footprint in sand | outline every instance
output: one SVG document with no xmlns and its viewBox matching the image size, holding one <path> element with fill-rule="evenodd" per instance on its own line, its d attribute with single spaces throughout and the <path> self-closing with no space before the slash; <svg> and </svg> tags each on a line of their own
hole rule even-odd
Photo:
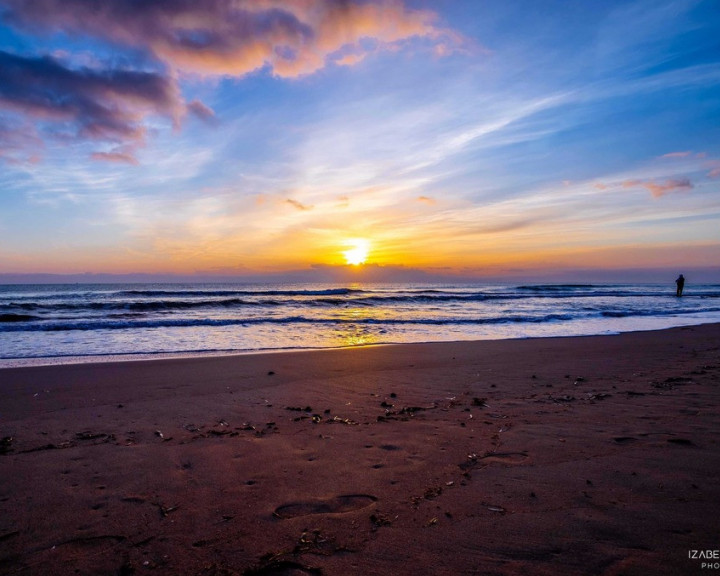
<svg viewBox="0 0 720 576">
<path fill-rule="evenodd" d="M 504 453 L 493 453 L 478 459 L 484 463 L 495 462 L 507 464 L 518 464 L 524 461 L 528 458 L 528 454 L 525 452 L 506 452 Z"/>
<path fill-rule="evenodd" d="M 696 446 L 695 443 L 688 439 L 682 438 L 671 438 L 666 441 L 670 443 L 677 445 L 686 446 Z"/>
<path fill-rule="evenodd" d="M 479 465 L 485 466 L 492 463 L 498 463 L 508 465 L 516 465 L 522 463 L 529 457 L 527 453 L 523 451 L 521 452 L 500 452 L 489 453 L 483 456 L 479 456 L 475 454 L 469 455 L 467 460 L 459 464 L 460 469 L 466 471 L 470 470 Z"/>
<path fill-rule="evenodd" d="M 352 494 L 338 496 L 329 499 L 288 503 L 276 508 L 272 515 L 279 518 L 286 519 L 317 514 L 338 514 L 350 512 L 364 508 L 376 502 L 377 498 L 371 495 L 361 494 Z"/>
<path fill-rule="evenodd" d="M 307 574 L 314 575 L 320 575 L 323 573 L 321 569 L 302 565 L 295 561 L 285 560 L 275 560 L 260 566 L 247 569 L 243 574 L 250 576 L 282 576 L 303 575 Z"/>
<path fill-rule="evenodd" d="M 613 438 L 614 442 L 618 444 L 628 444 L 637 441 L 637 438 L 628 436 L 623 436 L 621 437 L 617 437 Z"/>
</svg>

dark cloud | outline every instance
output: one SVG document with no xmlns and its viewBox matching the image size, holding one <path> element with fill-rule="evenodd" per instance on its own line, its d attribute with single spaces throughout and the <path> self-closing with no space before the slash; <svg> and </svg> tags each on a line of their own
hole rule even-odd
<svg viewBox="0 0 720 576">
<path fill-rule="evenodd" d="M 176 85 L 167 77 L 156 73 L 127 70 L 97 70 L 86 68 L 73 69 L 50 57 L 23 57 L 0 50 L 0 106 L 21 116 L 32 119 L 41 125 L 51 123 L 55 128 L 74 136 L 95 140 L 122 143 L 141 143 L 145 135 L 144 118 L 149 114 L 161 114 L 172 118 L 176 124 L 183 113 L 183 105 Z"/>
</svg>

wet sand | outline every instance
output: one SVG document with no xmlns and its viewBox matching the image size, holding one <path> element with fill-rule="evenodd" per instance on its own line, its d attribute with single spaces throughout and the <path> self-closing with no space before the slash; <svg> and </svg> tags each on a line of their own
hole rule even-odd
<svg viewBox="0 0 720 576">
<path fill-rule="evenodd" d="M 611 336 L 407 345 L 311 352 L 23 368 L 0 370 L 0 574 L 163 574 L 218 575 L 245 574 L 585 574 L 630 575 L 703 573 L 702 559 L 689 558 L 692 550 L 717 550 L 720 516 L 720 324 Z"/>
</svg>

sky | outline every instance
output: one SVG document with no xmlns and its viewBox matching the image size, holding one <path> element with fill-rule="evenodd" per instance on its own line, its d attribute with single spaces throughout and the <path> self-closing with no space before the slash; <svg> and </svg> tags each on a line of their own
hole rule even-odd
<svg viewBox="0 0 720 576">
<path fill-rule="evenodd" d="M 0 278 L 37 274 L 167 277 L 386 279 L 547 277 L 672 278 L 679 272 L 720 282 L 720 7 L 716 0 L 346 0 L 0 0 Z"/>
</svg>

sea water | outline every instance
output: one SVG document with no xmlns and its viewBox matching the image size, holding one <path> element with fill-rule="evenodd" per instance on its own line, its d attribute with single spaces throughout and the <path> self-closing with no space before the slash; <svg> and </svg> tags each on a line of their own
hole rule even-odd
<svg viewBox="0 0 720 576">
<path fill-rule="evenodd" d="M 692 285 L 681 299 L 675 296 L 674 285 L 626 284 L 514 284 L 357 284 L 337 286 L 298 284 L 142 284 L 0 285 L 0 367 L 125 357 L 130 358 L 356 346 L 375 344 L 602 334 L 672 327 L 720 321 L 720 285 Z"/>
</svg>

